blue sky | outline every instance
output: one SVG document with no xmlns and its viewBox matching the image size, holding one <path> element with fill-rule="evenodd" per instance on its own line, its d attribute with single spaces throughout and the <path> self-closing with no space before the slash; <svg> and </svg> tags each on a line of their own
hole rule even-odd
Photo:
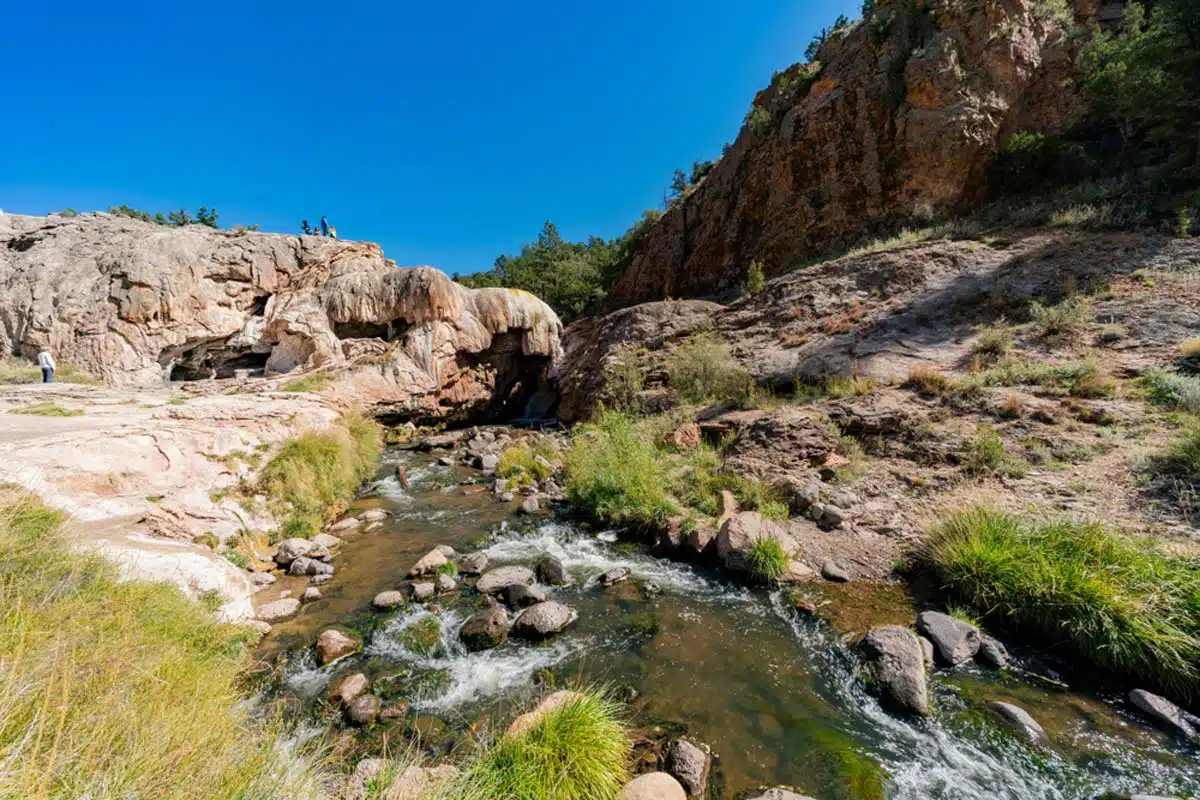
<svg viewBox="0 0 1200 800">
<path fill-rule="evenodd" d="M 812 33 L 842 13 L 855 18 L 860 1 L 792 2 L 757 0 L 618 0 L 604 3 L 494 2 L 310 2 L 104 3 L 67 1 L 8 4 L 0 28 L 0 74 L 6 78 L 0 140 L 0 209 L 39 214 L 66 207 L 92 211 L 123 203 L 150 211 L 216 206 L 223 226 L 259 223 L 267 231 L 295 232 L 301 219 L 327 215 L 343 237 L 376 241 L 401 265 L 428 264 L 466 273 L 489 268 L 498 254 L 515 251 L 550 219 L 570 238 L 621 234 L 644 208 L 659 204 L 673 169 L 719 154 L 722 143 L 733 138 L 753 97 L 775 71 L 799 60 Z"/>
</svg>

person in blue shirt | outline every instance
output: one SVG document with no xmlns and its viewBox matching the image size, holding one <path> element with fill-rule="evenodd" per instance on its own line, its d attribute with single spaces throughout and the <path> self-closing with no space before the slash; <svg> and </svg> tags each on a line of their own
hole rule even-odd
<svg viewBox="0 0 1200 800">
<path fill-rule="evenodd" d="M 327 237 L 329 234 L 329 226 L 326 217 L 323 215 L 320 222 L 321 235 Z"/>
</svg>

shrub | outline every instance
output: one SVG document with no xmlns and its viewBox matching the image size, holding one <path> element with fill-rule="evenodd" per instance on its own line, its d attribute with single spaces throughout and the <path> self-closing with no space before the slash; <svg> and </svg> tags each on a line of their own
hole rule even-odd
<svg viewBox="0 0 1200 800">
<path fill-rule="evenodd" d="M 588 691 L 547 712 L 531 727 L 502 737 L 470 759 L 450 788 L 447 796 L 453 800 L 613 800 L 628 778 L 628 761 L 632 744 L 619 705 L 598 691 Z"/>
<path fill-rule="evenodd" d="M 633 409 L 637 403 L 637 398 L 644 388 L 644 378 L 641 366 L 641 351 L 626 347 L 606 368 L 604 374 L 605 391 L 611 404 L 616 408 Z"/>
<path fill-rule="evenodd" d="M 951 595 L 967 603 L 980 614 L 992 617 L 1021 633 L 1048 644 L 1065 646 L 1096 666 L 1140 681 L 1151 681 L 1184 699 L 1200 693 L 1200 572 L 1193 561 L 1167 556 L 1154 541 L 1116 537 L 1097 524 L 1060 521 L 1032 522 L 1007 513 L 978 508 L 955 513 L 936 528 L 928 543 L 931 566 Z"/>
<path fill-rule="evenodd" d="M 291 516 L 283 525 L 280 532 L 283 538 L 301 538 L 306 539 L 310 538 L 318 533 L 320 529 L 320 521 L 310 517 L 300 516 Z"/>
<path fill-rule="evenodd" d="M 601 408 L 594 422 L 576 428 L 572 435 L 572 444 L 566 458 L 566 470 L 568 494 L 571 502 L 601 521 L 620 524 L 649 522 L 663 518 L 674 510 L 665 493 L 665 474 L 652 442 L 636 433 L 633 417 L 626 412 Z"/>
<path fill-rule="evenodd" d="M 1147 389 L 1147 397 L 1154 403 L 1200 414 L 1200 376 L 1187 375 L 1168 369 L 1155 368 L 1147 371 L 1142 380 Z"/>
<path fill-rule="evenodd" d="M 748 268 L 745 286 L 745 293 L 753 297 L 762 294 L 766 287 L 766 280 L 763 265 L 756 260 L 751 262 Z"/>
<path fill-rule="evenodd" d="M 17 767 L 0 773 L 0 795 L 13 798 L 148 797 L 181 800 L 203 797 L 236 797 L 275 800 L 315 796 L 314 769 L 299 752 L 294 757 L 280 730 L 255 723 L 238 688 L 252 642 L 245 629 L 222 624 L 166 583 L 121 582 L 114 565 L 70 547 L 60 530 L 64 516 L 11 487 L 0 488 L 0 591 L 6 610 L 0 621 L 0 658 L 5 676 L 0 685 L 0 760 Z"/>
<path fill-rule="evenodd" d="M 495 472 L 499 477 L 515 479 L 519 482 L 536 482 L 550 477 L 551 469 L 536 460 L 534 449 L 526 442 L 506 448 L 502 453 Z"/>
<path fill-rule="evenodd" d="M 1180 356 L 1185 359 L 1200 359 L 1200 337 L 1194 337 L 1181 342 L 1179 346 Z"/>
<path fill-rule="evenodd" d="M 1160 473 L 1175 476 L 1191 483 L 1200 484 L 1200 425 L 1188 431 L 1163 454 L 1154 460 L 1155 470 Z"/>
<path fill-rule="evenodd" d="M 310 392 L 318 393 L 327 388 L 330 382 L 330 376 L 325 372 L 314 372 L 307 375 L 288 381 L 281 386 L 282 391 L 298 393 Z"/>
<path fill-rule="evenodd" d="M 774 585 L 786 573 L 788 566 L 788 559 L 786 553 L 778 540 L 773 537 L 762 537 L 754 542 L 747 554 L 748 572 L 755 580 L 767 585 Z"/>
<path fill-rule="evenodd" d="M 871 377 L 854 375 L 850 377 L 831 377 L 818 384 L 805 384 L 798 376 L 794 379 L 793 388 L 793 399 L 799 402 L 806 402 L 823 399 L 841 399 L 868 394 L 876 389 L 879 381 Z"/>
<path fill-rule="evenodd" d="M 1002 474 L 1012 477 L 1022 477 L 1028 470 L 1028 466 L 1023 460 L 1009 455 L 999 434 L 992 425 L 981 424 L 977 426 L 976 438 L 964 444 L 963 467 L 969 475 L 976 476 Z"/>
<path fill-rule="evenodd" d="M 715 335 L 701 334 L 692 337 L 680 344 L 668 359 L 667 363 L 670 385 L 683 401 L 697 403 L 720 402 L 740 405 L 749 398 L 754 383 L 748 372 L 733 359 L 726 344 Z"/>
<path fill-rule="evenodd" d="M 1013 335 L 1011 330 L 1001 322 L 982 329 L 972 349 L 973 353 L 991 358 L 998 358 L 1004 356 L 1011 350 L 1013 343 Z"/>
<path fill-rule="evenodd" d="M 753 105 L 745 118 L 744 123 L 752 134 L 757 134 L 765 130 L 771 124 L 772 116 L 768 110 L 758 105 Z"/>
<path fill-rule="evenodd" d="M 1002 403 L 1000 409 L 1000 413 L 1003 417 L 1010 418 L 1016 418 L 1020 416 L 1023 409 L 1023 402 L 1021 396 L 1016 394 L 1008 394 Z"/>
<path fill-rule="evenodd" d="M 1095 357 L 1090 356 L 1079 361 L 1058 366 L 1054 366 L 1041 362 L 1014 360 L 1004 360 L 992 367 L 979 373 L 954 382 L 954 390 L 966 394 L 974 393 L 986 386 L 1001 386 L 1035 385 L 1052 392 L 1081 397 L 1099 397 L 1110 396 L 1116 389 L 1110 375 Z"/>
<path fill-rule="evenodd" d="M 1074 295 L 1054 306 L 1047 306 L 1035 301 L 1030 306 L 1030 315 L 1036 332 L 1043 338 L 1062 338 L 1076 335 L 1083 326 L 1093 321 L 1094 315 L 1091 303 L 1086 297 Z"/>
<path fill-rule="evenodd" d="M 911 369 L 903 386 L 914 389 L 921 394 L 929 396 L 940 394 L 951 386 L 952 382 L 949 378 L 935 368 L 927 365 L 917 365 Z"/>
</svg>

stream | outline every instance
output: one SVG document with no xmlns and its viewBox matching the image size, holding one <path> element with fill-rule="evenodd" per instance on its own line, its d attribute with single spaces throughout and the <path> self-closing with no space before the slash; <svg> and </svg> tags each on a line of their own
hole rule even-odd
<svg viewBox="0 0 1200 800">
<path fill-rule="evenodd" d="M 562 519 L 519 519 L 512 505 L 459 482 L 481 476 L 466 467 L 440 465 L 429 455 L 396 450 L 387 452 L 376 480 L 366 488 L 353 509 L 382 508 L 392 513 L 380 531 L 350 534 L 335 562 L 336 576 L 297 618 L 278 625 L 263 645 L 263 657 L 276 663 L 275 696 L 324 725 L 340 726 L 337 716 L 322 710 L 324 695 L 340 675 L 363 671 L 386 704 L 402 699 L 412 704 L 409 716 L 379 725 L 394 743 L 402 730 L 415 731 L 436 754 L 447 753 L 489 725 L 502 725 L 551 687 L 602 684 L 633 700 L 633 724 L 680 731 L 709 744 L 717 755 L 715 780 L 727 799 L 762 785 L 790 785 L 817 798 L 1076 800 L 1112 791 L 1193 797 L 1200 795 L 1200 750 L 1146 725 L 1108 697 L 1058 690 L 976 666 L 936 671 L 929 684 L 936 718 L 920 721 L 883 710 L 858 679 L 858 662 L 838 631 L 826 622 L 796 613 L 784 591 L 753 590 L 706 569 L 654 557 L 644 550 Z M 492 650 L 469 654 L 457 640 L 457 628 L 481 604 L 472 590 L 384 613 L 370 611 L 373 596 L 402 585 L 407 569 L 436 544 L 449 544 L 461 553 L 483 550 L 491 563 L 533 566 L 542 552 L 558 556 L 576 580 L 570 587 L 539 587 L 578 611 L 578 621 L 544 644 L 510 640 Z M 1003 728 L 983 705 L 990 700 L 1011 700 L 1041 722 L 1053 744 L 1049 749 L 1035 749 Z M 364 652 L 321 669 L 310 647 L 319 631 L 333 624 L 353 628 L 366 636 Z M 605 589 L 595 583 L 595 576 L 616 566 L 631 569 L 632 579 Z M 878 622 L 912 621 L 912 609 L 902 601 Z M 302 591 L 307 579 L 282 578 L 269 593 Z M 437 619 L 436 641 L 417 644 L 414 632 L 431 630 Z M 406 467 L 410 487 L 403 489 L 394 474 L 398 464 Z M 843 603 L 854 603 L 854 584 L 847 584 Z"/>
</svg>

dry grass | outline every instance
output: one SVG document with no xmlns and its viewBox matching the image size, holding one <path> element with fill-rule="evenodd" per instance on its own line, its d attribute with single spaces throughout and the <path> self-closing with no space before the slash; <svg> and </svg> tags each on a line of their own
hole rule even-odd
<svg viewBox="0 0 1200 800">
<path fill-rule="evenodd" d="M 1021 396 L 1016 394 L 1008 394 L 1001 404 L 999 411 L 1001 415 L 1006 418 L 1016 418 L 1020 417 L 1024 406 Z"/>
<path fill-rule="evenodd" d="M 77 409 L 70 409 L 64 408 L 52 402 L 46 402 L 33 404 L 13 409 L 8 413 L 23 415 L 50 417 L 74 417 L 83 415 L 85 411 Z"/>
<path fill-rule="evenodd" d="M 917 365 L 911 369 L 907 378 L 903 385 L 907 388 L 916 389 L 921 395 L 934 396 L 943 393 L 952 385 L 951 379 L 935 368 L 927 365 Z"/>
<path fill-rule="evenodd" d="M 1182 358 L 1189 359 L 1200 359 L 1200 337 L 1195 337 L 1182 341 L 1179 345 L 1179 352 Z"/>
</svg>

